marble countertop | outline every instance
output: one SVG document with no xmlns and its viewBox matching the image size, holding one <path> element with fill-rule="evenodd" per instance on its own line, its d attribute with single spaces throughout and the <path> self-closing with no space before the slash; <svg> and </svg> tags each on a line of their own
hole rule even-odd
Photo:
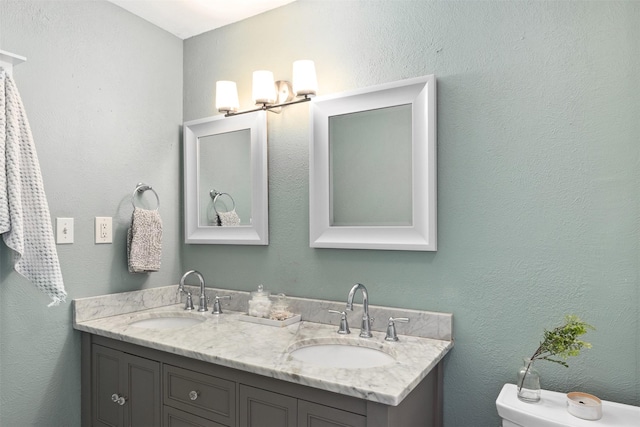
<svg viewBox="0 0 640 427">
<path fill-rule="evenodd" d="M 192 358 L 273 378 L 394 406 L 399 404 L 439 362 L 453 346 L 453 341 L 404 335 L 396 342 L 384 341 L 385 332 L 373 331 L 373 338 L 360 338 L 358 329 L 353 328 L 350 335 L 338 335 L 336 325 L 333 325 L 303 321 L 284 327 L 269 326 L 241 321 L 242 312 L 228 311 L 215 316 L 210 311 L 202 313 L 183 311 L 183 304 L 171 304 L 127 313 L 84 319 L 74 318 L 74 329 Z M 350 369 L 323 367 L 299 361 L 290 355 L 291 350 L 300 346 L 316 343 L 329 344 L 347 344 L 369 347 L 386 352 L 396 359 L 392 364 L 379 367 L 360 369 Z M 131 325 L 133 321 L 155 317 L 161 317 L 167 313 L 204 319 L 201 323 L 181 329 L 149 329 Z"/>
</svg>

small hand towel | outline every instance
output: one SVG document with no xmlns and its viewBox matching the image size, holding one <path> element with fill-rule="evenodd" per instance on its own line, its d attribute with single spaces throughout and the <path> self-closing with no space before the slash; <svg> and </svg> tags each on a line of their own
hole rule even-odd
<svg viewBox="0 0 640 427">
<path fill-rule="evenodd" d="M 132 224 L 128 231 L 127 241 L 128 263 L 128 268 L 131 273 L 142 273 L 158 271 L 160 267 L 162 248 L 162 222 L 158 210 L 147 210 L 135 207 L 132 217 Z"/>
<path fill-rule="evenodd" d="M 234 208 L 233 210 L 226 212 L 222 212 L 218 213 L 219 225 L 224 227 L 227 226 L 239 226 L 241 221 Z"/>
<path fill-rule="evenodd" d="M 54 239 L 49 210 L 35 146 L 26 114 L 17 88 L 11 77 L 0 66 L 0 231 L 7 246 L 14 251 L 14 269 L 52 299 L 51 306 L 64 302 L 67 295 L 65 290 Z"/>
</svg>

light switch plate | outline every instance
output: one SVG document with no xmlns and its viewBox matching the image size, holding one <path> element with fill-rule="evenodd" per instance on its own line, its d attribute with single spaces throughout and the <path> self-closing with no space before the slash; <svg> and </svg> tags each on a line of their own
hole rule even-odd
<svg viewBox="0 0 640 427">
<path fill-rule="evenodd" d="M 74 218 L 56 218 L 56 244 L 72 244 L 74 241 Z"/>
</svg>

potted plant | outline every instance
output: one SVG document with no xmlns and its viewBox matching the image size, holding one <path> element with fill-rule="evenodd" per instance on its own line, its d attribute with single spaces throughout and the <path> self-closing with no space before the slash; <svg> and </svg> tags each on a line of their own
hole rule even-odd
<svg viewBox="0 0 640 427">
<path fill-rule="evenodd" d="M 584 322 L 578 317 L 574 315 L 565 315 L 565 324 L 557 327 L 550 331 L 545 329 L 544 334 L 544 339 L 530 358 L 525 358 L 523 367 L 519 372 L 517 385 L 518 397 L 522 400 L 530 402 L 536 402 L 540 400 L 540 387 L 539 376 L 533 367 L 533 363 L 537 360 L 544 360 L 557 363 L 563 366 L 568 367 L 566 360 L 572 356 L 578 356 L 583 348 L 591 348 L 591 344 L 587 342 L 580 340 L 579 337 L 587 333 L 589 329 L 594 330 L 594 327 Z"/>
</svg>

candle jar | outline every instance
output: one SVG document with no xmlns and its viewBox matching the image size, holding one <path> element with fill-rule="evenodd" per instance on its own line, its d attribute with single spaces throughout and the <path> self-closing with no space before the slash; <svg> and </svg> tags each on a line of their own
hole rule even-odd
<svg viewBox="0 0 640 427">
<path fill-rule="evenodd" d="M 282 321 L 287 319 L 293 316 L 289 309 L 287 299 L 285 293 L 279 293 L 275 298 L 275 300 L 271 306 L 270 319 L 275 320 Z"/>
</svg>

